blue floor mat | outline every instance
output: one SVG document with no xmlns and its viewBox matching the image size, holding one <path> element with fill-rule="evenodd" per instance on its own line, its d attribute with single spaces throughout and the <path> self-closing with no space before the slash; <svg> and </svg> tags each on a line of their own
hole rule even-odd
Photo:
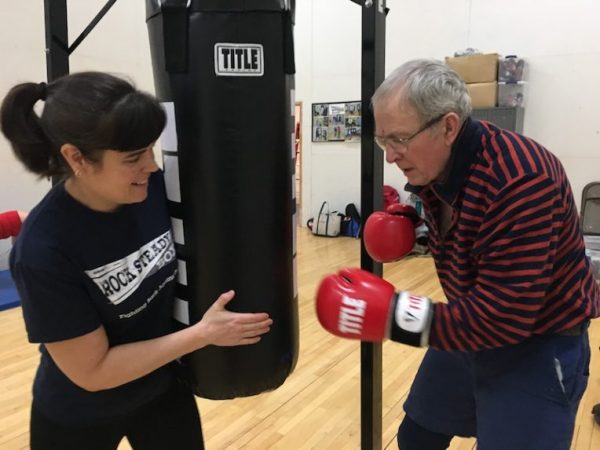
<svg viewBox="0 0 600 450">
<path fill-rule="evenodd" d="M 0 271 L 0 311 L 14 307 L 21 305 L 20 304 L 20 300 L 16 289 L 14 283 L 8 270 L 3 270 L 5 271 Z"/>
</svg>

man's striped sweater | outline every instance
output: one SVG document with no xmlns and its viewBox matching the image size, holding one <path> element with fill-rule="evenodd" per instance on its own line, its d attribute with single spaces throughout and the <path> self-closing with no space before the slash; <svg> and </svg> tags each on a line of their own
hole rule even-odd
<svg viewBox="0 0 600 450">
<path fill-rule="evenodd" d="M 452 150 L 451 160 L 442 182 L 435 182 L 422 187 L 407 185 L 406 189 L 419 195 L 423 201 L 429 233 L 429 245 L 448 304 L 436 303 L 429 344 L 438 349 L 468 351 L 499 347 L 520 342 L 533 335 L 556 333 L 573 327 L 599 315 L 600 293 L 587 260 L 577 211 L 571 188 L 563 167 L 557 157 L 530 138 L 498 128 L 487 122 L 467 119 Z M 439 220 L 442 201 L 452 207 L 452 219 L 445 236 L 440 235 Z"/>
</svg>

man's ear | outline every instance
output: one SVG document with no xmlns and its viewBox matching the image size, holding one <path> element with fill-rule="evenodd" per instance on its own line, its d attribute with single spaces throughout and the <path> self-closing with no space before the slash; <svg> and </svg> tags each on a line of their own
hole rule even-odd
<svg viewBox="0 0 600 450">
<path fill-rule="evenodd" d="M 455 141 L 460 131 L 462 123 L 458 115 L 454 112 L 450 112 L 445 116 L 443 120 L 444 128 L 444 139 L 447 145 L 451 146 Z"/>
<path fill-rule="evenodd" d="M 74 174 L 78 176 L 85 170 L 86 166 L 86 161 L 83 155 L 79 149 L 75 146 L 71 144 L 67 143 L 61 146 L 60 152 Z"/>
</svg>

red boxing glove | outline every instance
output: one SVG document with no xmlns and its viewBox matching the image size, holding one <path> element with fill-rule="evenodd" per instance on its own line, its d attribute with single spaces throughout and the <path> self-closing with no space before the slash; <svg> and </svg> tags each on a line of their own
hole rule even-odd
<svg viewBox="0 0 600 450">
<path fill-rule="evenodd" d="M 397 260 L 409 254 L 415 245 L 415 229 L 422 221 L 417 212 L 412 206 L 397 203 L 389 206 L 385 212 L 379 211 L 375 212 L 368 217 L 363 232 L 365 247 L 368 253 L 375 261 L 382 262 L 389 262 Z"/>
<path fill-rule="evenodd" d="M 427 346 L 434 309 L 430 299 L 405 292 L 396 293 L 393 285 L 372 273 L 356 268 L 347 268 L 324 278 L 317 291 L 316 304 L 317 316 L 324 329 L 337 336 L 365 341 L 380 342 L 387 339 L 415 346 Z"/>
<path fill-rule="evenodd" d="M 20 230 L 22 223 L 19 215 L 17 211 L 8 211 L 0 214 L 0 239 L 17 236 Z"/>
</svg>

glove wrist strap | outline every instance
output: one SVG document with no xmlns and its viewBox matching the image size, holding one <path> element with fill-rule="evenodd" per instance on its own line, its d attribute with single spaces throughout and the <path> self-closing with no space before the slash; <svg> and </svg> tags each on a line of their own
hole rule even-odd
<svg viewBox="0 0 600 450">
<path fill-rule="evenodd" d="M 416 295 L 406 291 L 402 291 L 397 294 L 393 310 L 393 314 L 391 318 L 390 339 L 394 341 L 417 347 L 423 347 L 429 344 L 429 335 L 433 317 L 434 307 L 432 302 L 429 298 Z"/>
</svg>

